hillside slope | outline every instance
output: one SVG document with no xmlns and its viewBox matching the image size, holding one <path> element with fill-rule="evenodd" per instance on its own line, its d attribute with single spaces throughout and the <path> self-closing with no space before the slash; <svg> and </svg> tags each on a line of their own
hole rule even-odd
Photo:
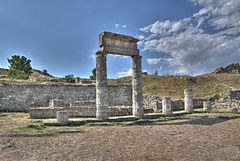
<svg viewBox="0 0 240 161">
<path fill-rule="evenodd" d="M 215 96 L 222 96 L 230 90 L 236 89 L 240 89 L 240 74 L 222 74 L 210 73 L 212 74 L 207 74 L 193 77 L 189 76 L 182 76 L 176 75 L 178 76 L 168 75 L 163 76 L 147 75 L 142 75 L 143 87 L 143 95 L 154 95 L 171 97 L 173 99 L 183 99 L 183 93 L 184 89 L 189 88 L 193 89 L 194 97 L 203 98 L 207 98 Z M 55 84 L 62 83 L 58 77 L 53 77 L 45 76 L 42 72 L 37 70 L 33 70 L 33 74 L 31 75 L 30 80 L 25 81 L 21 80 L 10 80 L 6 77 L 6 73 L 1 75 L 0 76 L 0 83 L 18 84 L 39 83 L 50 84 L 54 83 Z M 130 75 L 129 77 L 125 77 L 117 79 L 108 79 L 108 85 L 132 85 L 132 80 Z M 2 68 L 1 73 L 5 72 Z M 83 79 L 86 80 L 88 79 Z"/>
<path fill-rule="evenodd" d="M 178 99 L 183 98 L 183 93 L 184 89 L 189 88 L 193 89 L 194 97 L 207 98 L 218 95 L 221 96 L 230 90 L 235 89 L 240 89 L 240 74 L 218 74 L 210 73 L 212 74 L 207 74 L 199 76 L 192 77 L 188 76 L 174 76 L 168 75 L 164 76 L 142 75 L 143 83 L 143 93 L 146 95 L 153 95 L 166 96 L 170 97 L 174 99 Z M 108 84 L 113 85 L 121 84 L 122 85 L 131 85 L 131 77 L 123 77 L 123 78 L 112 80 L 108 80 Z"/>
</svg>

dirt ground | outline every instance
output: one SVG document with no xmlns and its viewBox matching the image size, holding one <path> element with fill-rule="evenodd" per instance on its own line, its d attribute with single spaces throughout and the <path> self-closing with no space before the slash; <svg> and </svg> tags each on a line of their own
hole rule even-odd
<svg viewBox="0 0 240 161">
<path fill-rule="evenodd" d="M 11 137 L 3 135 L 10 130 L 18 128 L 29 123 L 29 115 L 24 113 L 4 113 L 0 118 L 0 161 L 49 160 L 112 160 L 116 161 L 131 160 L 146 160 L 170 161 L 174 160 L 179 161 L 210 161 L 214 160 L 219 161 L 224 160 L 231 161 L 240 161 L 240 119 L 231 119 L 231 120 L 216 118 L 201 118 L 187 119 L 164 122 L 158 122 L 151 124 L 128 126 L 97 126 L 91 127 L 87 126 L 69 127 L 47 127 L 47 129 L 57 129 L 61 128 L 76 129 L 81 129 L 83 133 L 76 133 L 58 134 L 51 136 L 33 137 L 19 136 Z"/>
</svg>

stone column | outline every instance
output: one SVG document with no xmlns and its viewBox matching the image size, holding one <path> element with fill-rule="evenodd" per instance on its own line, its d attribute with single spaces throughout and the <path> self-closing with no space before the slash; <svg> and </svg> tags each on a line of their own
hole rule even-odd
<svg viewBox="0 0 240 161">
<path fill-rule="evenodd" d="M 106 65 L 107 53 L 105 53 L 100 51 L 96 53 L 96 110 L 96 116 L 98 119 L 107 120 L 108 118 L 108 95 L 107 76 L 107 70 Z"/>
<path fill-rule="evenodd" d="M 206 111 L 211 111 L 211 102 L 209 101 L 205 102 L 203 102 L 203 110 Z"/>
<path fill-rule="evenodd" d="M 185 111 L 188 112 L 193 112 L 193 100 L 192 89 L 185 89 L 184 92 L 184 103 Z"/>
<path fill-rule="evenodd" d="M 168 115 L 172 114 L 171 109 L 171 98 L 164 97 L 162 100 L 162 112 L 164 115 Z"/>
<path fill-rule="evenodd" d="M 143 57 L 139 56 L 133 56 L 132 59 L 133 68 L 132 77 L 132 99 L 133 105 L 132 103 L 133 109 L 133 115 L 136 116 L 143 117 L 144 111 L 143 106 L 143 102 L 142 85 L 142 81 L 141 72 L 142 74 L 141 59 Z"/>
</svg>

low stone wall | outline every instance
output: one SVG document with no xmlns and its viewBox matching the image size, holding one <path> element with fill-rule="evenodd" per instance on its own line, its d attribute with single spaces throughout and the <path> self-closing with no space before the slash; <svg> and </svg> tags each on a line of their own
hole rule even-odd
<svg viewBox="0 0 240 161">
<path fill-rule="evenodd" d="M 95 85 L 48 85 L 42 84 L 22 85 L 18 85 L 2 84 L 0 87 L 0 111 L 18 111 L 27 112 L 30 108 L 41 107 L 48 107 L 49 100 L 54 99 L 59 99 L 63 100 L 63 107 L 69 107 L 71 102 L 81 101 L 88 102 L 96 102 L 96 90 Z M 108 100 L 109 106 L 132 106 L 132 86 L 108 86 L 109 93 Z"/>
<path fill-rule="evenodd" d="M 53 107 L 55 108 L 45 107 L 31 108 L 30 111 L 30 117 L 34 119 L 41 119 L 52 118 L 56 118 L 56 115 L 57 111 L 67 111 L 69 115 L 69 117 L 83 117 L 96 116 L 96 108 L 87 107 L 87 106 L 85 107 L 73 107 L 69 108 L 63 107 Z M 131 106 L 125 107 L 120 107 L 116 106 L 118 107 L 110 107 L 108 108 L 108 112 L 109 116 L 119 116 L 132 115 L 132 108 Z"/>
<path fill-rule="evenodd" d="M 239 112 L 240 110 L 240 90 L 235 90 L 228 92 L 224 97 L 217 100 L 215 100 L 215 107 L 220 108 L 225 108 L 230 110 L 234 108 L 238 109 Z"/>
</svg>

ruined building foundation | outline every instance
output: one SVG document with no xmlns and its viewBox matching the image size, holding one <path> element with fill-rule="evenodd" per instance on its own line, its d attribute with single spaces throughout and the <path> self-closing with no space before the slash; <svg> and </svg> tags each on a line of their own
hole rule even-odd
<svg viewBox="0 0 240 161">
<path fill-rule="evenodd" d="M 104 32 L 99 35 L 99 43 L 100 51 L 96 53 L 96 109 L 97 107 L 96 115 L 98 119 L 108 119 L 108 99 L 107 87 L 108 89 L 107 80 L 107 71 L 106 66 L 107 54 L 121 55 L 130 56 L 132 57 L 133 66 L 132 85 L 132 97 L 133 115 L 136 116 L 142 117 L 144 112 L 143 105 L 142 83 L 141 72 L 142 74 L 141 60 L 141 56 L 139 56 L 139 51 L 137 48 L 137 43 L 139 40 L 132 37 L 108 32 Z"/>
</svg>

